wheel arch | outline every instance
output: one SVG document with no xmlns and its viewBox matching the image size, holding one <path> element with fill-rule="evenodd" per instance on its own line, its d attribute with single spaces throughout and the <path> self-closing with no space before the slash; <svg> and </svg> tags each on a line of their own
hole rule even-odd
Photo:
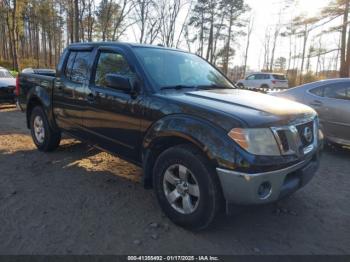
<svg viewBox="0 0 350 262">
<path fill-rule="evenodd" d="M 210 123 L 209 121 L 190 116 L 182 115 L 171 115 L 158 121 L 151 126 L 145 135 L 142 146 L 143 185 L 147 188 L 151 188 L 153 184 L 153 167 L 158 156 L 165 150 L 174 146 L 182 144 L 189 144 L 199 149 L 210 162 L 214 166 L 230 165 L 234 160 L 234 147 L 228 147 L 232 145 L 225 131 Z"/>
<path fill-rule="evenodd" d="M 30 120 L 31 114 L 33 110 L 36 106 L 40 106 L 43 107 L 43 103 L 42 102 L 37 96 L 33 95 L 28 101 L 26 109 L 26 118 L 27 128 L 30 129 Z"/>
<path fill-rule="evenodd" d="M 30 129 L 30 117 L 33 109 L 37 106 L 41 106 L 43 109 L 46 115 L 49 124 L 51 128 L 56 129 L 57 127 L 55 122 L 54 119 L 52 111 L 52 100 L 48 93 L 46 92 L 42 92 L 38 92 L 32 93 L 28 95 L 27 103 L 26 108 L 26 116 L 27 128 Z"/>
</svg>

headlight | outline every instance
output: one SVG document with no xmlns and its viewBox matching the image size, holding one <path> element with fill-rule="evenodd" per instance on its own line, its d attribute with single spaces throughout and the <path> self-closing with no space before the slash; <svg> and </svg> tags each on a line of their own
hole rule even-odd
<svg viewBox="0 0 350 262">
<path fill-rule="evenodd" d="M 271 130 L 267 128 L 250 128 L 246 129 L 238 128 L 233 128 L 228 134 L 231 138 L 243 148 L 250 153 L 255 155 L 259 155 L 272 156 L 280 155 L 280 151 L 274 136 Z"/>
</svg>

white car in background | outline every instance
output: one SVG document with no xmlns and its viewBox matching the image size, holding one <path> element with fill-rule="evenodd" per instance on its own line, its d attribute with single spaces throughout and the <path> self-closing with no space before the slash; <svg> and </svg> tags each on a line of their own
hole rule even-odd
<svg viewBox="0 0 350 262">
<path fill-rule="evenodd" d="M 276 73 L 256 73 L 248 75 L 245 79 L 238 80 L 236 84 L 240 87 L 250 89 L 288 89 L 289 86 L 287 77 L 285 75 Z"/>
<path fill-rule="evenodd" d="M 14 94 L 16 83 L 16 78 L 6 69 L 2 67 L 0 67 L 0 102 L 11 102 L 11 103 L 15 101 L 15 92 Z"/>
</svg>

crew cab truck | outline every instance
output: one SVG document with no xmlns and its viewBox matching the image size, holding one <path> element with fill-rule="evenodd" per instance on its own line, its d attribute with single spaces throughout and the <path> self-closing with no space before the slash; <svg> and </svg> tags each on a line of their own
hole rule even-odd
<svg viewBox="0 0 350 262">
<path fill-rule="evenodd" d="M 78 43 L 70 45 L 63 53 L 54 76 L 37 73 L 20 73 L 17 83 L 18 105 L 25 112 L 34 143 L 40 151 L 51 151 L 59 146 L 62 132 L 118 156 L 143 168 L 143 183 L 145 187 L 154 189 L 161 208 L 174 223 L 193 230 L 199 230 L 208 226 L 225 204 L 261 204 L 275 201 L 292 193 L 310 181 L 318 167 L 322 136 L 319 130 L 317 114 L 310 107 L 283 99 L 236 88 L 219 70 L 198 56 L 183 51 L 156 46 L 102 42 L 98 43 Z"/>
</svg>

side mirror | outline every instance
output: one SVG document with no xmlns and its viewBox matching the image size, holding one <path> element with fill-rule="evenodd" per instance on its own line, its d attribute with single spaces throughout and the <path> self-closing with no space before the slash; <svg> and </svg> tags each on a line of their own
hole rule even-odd
<svg viewBox="0 0 350 262">
<path fill-rule="evenodd" d="M 116 74 L 106 74 L 105 78 L 107 86 L 114 89 L 121 90 L 127 92 L 131 92 L 132 88 L 128 77 L 126 77 Z"/>
</svg>

